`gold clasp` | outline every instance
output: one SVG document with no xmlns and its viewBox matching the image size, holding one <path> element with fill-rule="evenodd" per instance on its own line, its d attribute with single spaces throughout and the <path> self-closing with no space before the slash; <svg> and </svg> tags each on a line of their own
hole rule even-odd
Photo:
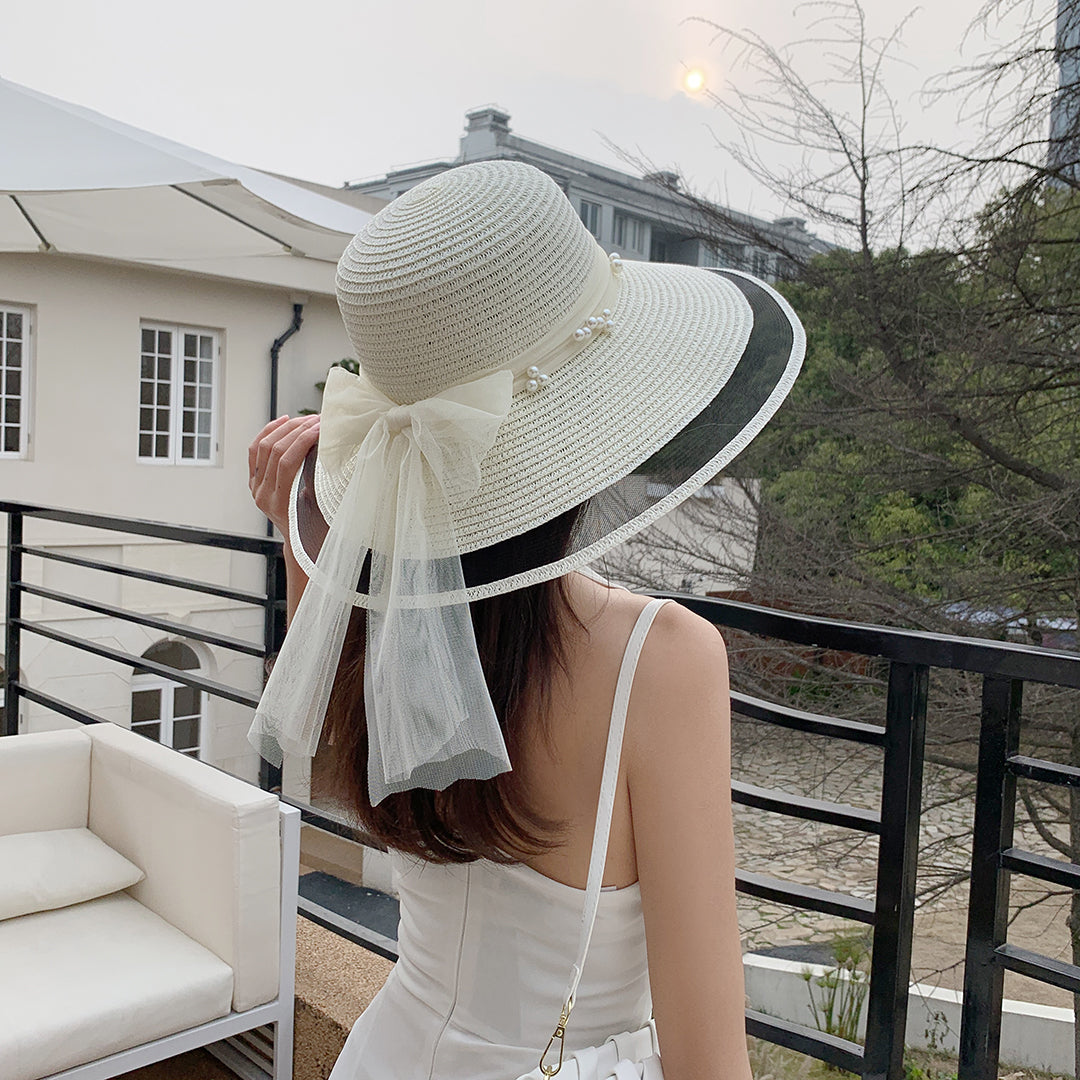
<svg viewBox="0 0 1080 1080">
<path fill-rule="evenodd" d="M 542 1074 L 546 1077 L 553 1077 L 560 1071 L 563 1063 L 565 1040 L 565 1029 L 571 1011 L 573 1007 L 573 997 L 566 1004 L 560 1016 L 560 1020 L 541 1057 L 539 1065 Z M 554 1066 L 545 1064 L 545 1061 L 557 1041 L 558 1043 L 558 1061 Z"/>
</svg>

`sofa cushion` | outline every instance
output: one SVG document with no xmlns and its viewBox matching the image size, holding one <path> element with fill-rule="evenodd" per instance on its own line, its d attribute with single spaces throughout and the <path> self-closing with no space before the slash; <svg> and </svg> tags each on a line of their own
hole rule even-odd
<svg viewBox="0 0 1080 1080">
<path fill-rule="evenodd" d="M 140 869 L 106 844 L 85 827 L 13 834 L 0 837 L 0 920 L 78 903 L 122 890 L 141 880 L 145 876 Z"/>
<path fill-rule="evenodd" d="M 41 830 L 87 827 L 90 776 L 91 740 L 82 729 L 73 728 L 8 736 L 0 739 L 0 835 Z"/>
<path fill-rule="evenodd" d="M 4 1080 L 32 1080 L 217 1018 L 229 1013 L 233 977 L 229 966 L 123 892 L 84 903 L 0 922 L 0 1055 Z"/>
</svg>

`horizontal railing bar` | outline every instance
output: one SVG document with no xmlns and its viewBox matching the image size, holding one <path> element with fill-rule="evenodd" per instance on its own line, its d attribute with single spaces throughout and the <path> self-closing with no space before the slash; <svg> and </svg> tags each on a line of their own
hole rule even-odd
<svg viewBox="0 0 1080 1080">
<path fill-rule="evenodd" d="M 298 899 L 298 914 L 352 942 L 391 961 L 397 961 L 398 955 L 397 942 L 300 895 Z"/>
<path fill-rule="evenodd" d="M 181 542 L 195 545 L 222 548 L 260 555 L 272 555 L 281 550 L 281 541 L 270 538 L 139 519 L 135 519 L 11 501 L 0 500 L 0 513 L 19 513 L 26 517 Z"/>
<path fill-rule="evenodd" d="M 732 600 L 667 592 L 650 592 L 654 595 L 674 599 L 714 624 L 741 630 L 760 636 L 778 638 L 796 644 L 882 658 L 909 664 L 937 667 L 1080 688 L 1080 654 L 1006 642 L 860 624 L 771 609 Z"/>
<path fill-rule="evenodd" d="M 39 624 L 17 618 L 11 624 L 29 632 L 124 665 L 142 669 L 219 697 L 252 707 L 258 706 L 260 695 L 243 691 L 191 673 L 190 671 L 176 669 L 162 663 L 85 640 Z"/>
<path fill-rule="evenodd" d="M 766 875 L 736 870 L 736 885 L 737 891 L 759 898 L 872 925 L 875 920 L 875 907 L 873 902 L 847 894 L 820 889 L 815 887 L 782 880 Z"/>
<path fill-rule="evenodd" d="M 745 1013 L 747 1034 L 813 1057 L 837 1068 L 861 1075 L 864 1059 L 862 1047 L 857 1043 L 789 1021 L 768 1015 L 748 1008 Z"/>
<path fill-rule="evenodd" d="M 874 811 L 791 794 L 778 789 L 768 789 L 732 780 L 732 798 L 735 803 L 796 818 L 843 827 L 869 833 L 880 833 L 881 823 L 879 814 Z"/>
<path fill-rule="evenodd" d="M 303 823 L 376 850 L 387 851 L 386 846 L 367 833 L 352 826 L 335 816 L 303 802 L 297 801 L 284 795 L 279 795 L 282 802 L 299 810 Z"/>
<path fill-rule="evenodd" d="M 70 555 L 43 548 L 24 545 L 16 548 L 23 553 L 46 559 L 123 576 L 233 600 L 254 606 L 265 607 L 268 598 L 264 595 L 201 582 L 191 579 Z"/>
<path fill-rule="evenodd" d="M 1008 970 L 1062 988 L 1075 994 L 1080 993 L 1080 968 L 1067 962 L 1055 959 L 1006 943 L 995 949 L 995 958 Z"/>
<path fill-rule="evenodd" d="M 824 736 L 876 746 L 884 746 L 885 728 L 878 725 L 819 715 L 768 702 L 732 690 L 731 695 L 732 709 L 735 713 L 763 721 L 778 726 Z"/>
<path fill-rule="evenodd" d="M 1007 766 L 1014 775 L 1035 781 L 1070 787 L 1080 787 L 1080 768 L 1053 763 L 1040 759 L 1017 755 L 1012 755 L 1006 761 Z"/>
<path fill-rule="evenodd" d="M 108 722 L 103 718 L 52 696 L 26 686 L 20 683 L 16 683 L 20 697 L 49 709 L 80 723 L 87 724 Z"/>
<path fill-rule="evenodd" d="M 18 586 L 22 592 L 89 611 L 157 629 L 177 636 L 190 638 L 252 656 L 261 657 L 265 654 L 263 646 L 239 639 L 210 632 L 174 621 L 143 615 L 111 605 L 69 596 L 44 587 L 23 583 Z"/>
<path fill-rule="evenodd" d="M 1001 853 L 1000 864 L 1003 869 L 1024 874 L 1037 879 L 1069 888 L 1080 888 L 1080 866 L 1015 848 L 1009 848 Z"/>
</svg>

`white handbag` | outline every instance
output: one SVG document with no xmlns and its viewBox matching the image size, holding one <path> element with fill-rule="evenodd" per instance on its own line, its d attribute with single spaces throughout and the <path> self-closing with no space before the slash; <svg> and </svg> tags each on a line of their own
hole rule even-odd
<svg viewBox="0 0 1080 1080">
<path fill-rule="evenodd" d="M 614 699 L 587 882 L 578 955 L 574 965 L 558 1024 L 536 1068 L 517 1080 L 546 1080 L 557 1075 L 560 1080 L 663 1080 L 656 1030 L 653 1020 L 637 1030 L 611 1036 L 601 1045 L 564 1054 L 564 1040 L 595 923 L 607 853 L 626 716 L 635 669 L 645 638 L 655 616 L 666 600 L 652 600 L 641 612 L 630 636 L 621 666 Z"/>
</svg>

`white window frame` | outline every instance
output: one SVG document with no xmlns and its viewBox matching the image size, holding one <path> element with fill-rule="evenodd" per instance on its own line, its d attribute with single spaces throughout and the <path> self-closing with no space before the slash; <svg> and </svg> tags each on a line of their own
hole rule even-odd
<svg viewBox="0 0 1080 1080">
<path fill-rule="evenodd" d="M 19 450 L 4 450 L 2 430 L 0 427 L 0 459 L 24 459 L 29 456 L 30 438 L 30 423 L 32 412 L 33 358 L 34 327 L 32 309 L 23 305 L 0 302 L 0 313 L 21 315 L 23 320 L 22 351 L 20 367 L 20 389 Z M 0 417 L 6 412 L 6 384 L 7 370 L 2 354 L 0 356 Z"/>
<path fill-rule="evenodd" d="M 200 467 L 215 467 L 219 464 L 220 436 L 221 337 L 219 332 L 210 328 L 143 320 L 140 322 L 139 353 L 139 397 L 137 403 L 136 447 L 138 463 L 148 465 L 176 465 Z M 144 405 L 141 399 L 142 373 L 142 330 L 172 332 L 172 351 L 170 360 L 169 451 L 168 456 L 144 456 L 139 451 L 139 440 L 142 434 L 141 413 L 142 408 L 159 408 L 156 404 Z M 183 394 L 184 382 L 182 341 L 184 333 L 208 336 L 212 339 L 211 356 L 210 456 L 206 459 L 182 457 Z"/>
<path fill-rule="evenodd" d="M 613 241 L 616 248 L 622 251 L 644 254 L 646 248 L 646 234 L 645 221 L 634 215 L 621 211 L 616 211 L 614 216 Z"/>
<path fill-rule="evenodd" d="M 132 730 L 138 733 L 139 728 L 146 724 L 155 723 L 159 724 L 159 742 L 169 748 L 174 749 L 175 690 L 187 685 L 154 673 L 142 673 L 131 677 L 131 696 L 138 692 L 159 691 L 160 711 L 158 719 L 139 722 L 132 721 Z M 202 759 L 205 748 L 206 720 L 206 693 L 198 689 L 198 738 L 194 754 L 187 750 L 176 750 L 186 756 Z"/>
<path fill-rule="evenodd" d="M 599 238 L 602 225 L 602 204 L 583 199 L 580 202 L 579 215 L 586 228 L 595 238 Z M 592 218 L 592 224 L 589 223 Z"/>
</svg>

